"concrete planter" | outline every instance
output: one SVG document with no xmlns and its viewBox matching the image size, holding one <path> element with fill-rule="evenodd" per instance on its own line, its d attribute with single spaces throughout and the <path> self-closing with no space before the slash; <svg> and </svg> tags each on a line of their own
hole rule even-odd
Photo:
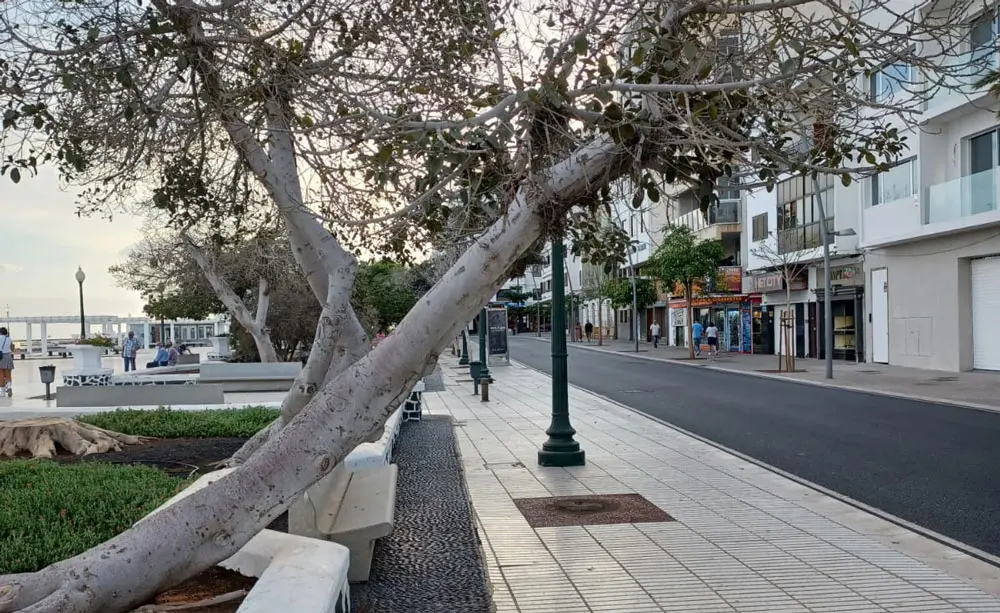
<svg viewBox="0 0 1000 613">
<path fill-rule="evenodd" d="M 265 529 L 258 534 L 234 555 L 219 565 L 247 576 L 257 577 L 258 581 L 238 609 L 237 613 L 271 613 L 282 611 L 301 613 L 349 613 L 351 609 L 348 576 L 350 553 L 347 547 L 332 542 L 287 534 Z M 216 481 L 236 469 L 222 469 L 202 476 L 194 483 L 149 514 L 154 514 Z"/>
<path fill-rule="evenodd" d="M 214 360 L 225 360 L 232 356 L 231 355 L 229 345 L 229 336 L 215 336 L 210 338 L 212 345 L 212 351 L 208 356 L 209 359 Z"/>
<path fill-rule="evenodd" d="M 72 369 L 63 371 L 63 384 L 67 386 L 97 386 L 110 385 L 113 369 L 104 368 L 101 363 L 101 356 L 105 353 L 105 348 L 89 345 L 69 345 L 65 348 L 72 353 L 74 364 Z"/>
</svg>

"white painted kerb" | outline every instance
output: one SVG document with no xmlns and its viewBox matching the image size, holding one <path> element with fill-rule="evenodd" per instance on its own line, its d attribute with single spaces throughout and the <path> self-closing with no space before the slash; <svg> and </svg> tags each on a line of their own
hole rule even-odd
<svg viewBox="0 0 1000 613">
<path fill-rule="evenodd" d="M 349 610 L 349 594 L 348 573 L 350 553 L 347 547 L 331 542 L 264 529 L 234 555 L 219 565 L 248 576 L 258 577 L 258 581 L 238 609 L 236 613 L 274 613 L 284 611 L 299 613 L 333 613 L 341 604 L 341 610 Z M 206 474 L 148 515 L 152 515 L 218 480 L 237 468 L 228 468 Z"/>
</svg>

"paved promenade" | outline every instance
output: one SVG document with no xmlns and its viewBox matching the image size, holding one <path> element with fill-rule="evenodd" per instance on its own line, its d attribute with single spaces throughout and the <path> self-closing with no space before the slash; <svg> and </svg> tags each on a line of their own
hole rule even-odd
<svg viewBox="0 0 1000 613">
<path fill-rule="evenodd" d="M 467 481 L 486 555 L 498 613 L 668 612 L 673 613 L 876 613 L 1000 612 L 1000 570 L 745 461 L 636 412 L 576 388 L 569 389 L 572 418 L 588 460 L 586 467 L 538 468 L 535 454 L 545 438 L 551 407 L 550 378 L 518 364 L 495 367 L 490 403 L 482 403 L 472 392 L 467 370 L 457 368 L 457 360 L 449 356 L 441 361 L 446 391 L 425 393 L 425 411 L 454 416 Z M 676 521 L 532 528 L 514 500 L 566 495 L 639 494 Z"/>
<path fill-rule="evenodd" d="M 881 364 L 834 361 L 834 377 L 832 381 L 825 378 L 825 365 L 823 360 L 796 357 L 796 373 L 778 373 L 778 355 L 756 355 L 724 352 L 710 359 L 705 352 L 695 361 L 689 360 L 687 347 L 672 347 L 662 344 L 654 350 L 651 343 L 640 341 L 638 356 L 647 359 L 672 361 L 686 365 L 738 372 L 749 375 L 779 378 L 814 384 L 930 401 L 956 404 L 1000 411 L 1000 373 L 980 372 L 952 372 L 901 367 Z M 576 347 L 619 354 L 634 352 L 634 341 L 604 339 L 604 346 L 598 346 L 596 341 L 571 344 Z M 526 333 L 517 335 L 518 339 L 529 338 L 549 343 L 548 335 L 541 337 Z"/>
</svg>

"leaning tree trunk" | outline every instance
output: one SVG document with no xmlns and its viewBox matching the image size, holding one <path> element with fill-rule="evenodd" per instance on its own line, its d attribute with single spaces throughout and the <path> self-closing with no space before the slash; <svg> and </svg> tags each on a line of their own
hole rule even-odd
<svg viewBox="0 0 1000 613">
<path fill-rule="evenodd" d="M 202 249 L 198 247 L 190 236 L 183 232 L 182 236 L 185 247 L 198 266 L 220 300 L 230 313 L 253 338 L 261 362 L 278 362 L 278 357 L 268 330 L 265 324 L 270 301 L 268 281 L 262 276 L 259 280 L 258 302 L 255 316 L 251 314 L 245 304 L 218 272 L 210 258 Z"/>
<path fill-rule="evenodd" d="M 381 426 L 425 370 L 436 361 L 442 348 L 501 286 L 508 266 L 542 235 L 543 209 L 571 203 L 621 174 L 626 161 L 625 149 L 603 136 L 550 169 L 546 176 L 538 177 L 530 190 L 522 186 L 506 215 L 486 231 L 380 345 L 328 382 L 284 428 L 233 472 L 107 542 L 73 558 L 55 564 L 37 573 L 0 577 L 0 613 L 117 613 L 142 603 L 164 586 L 176 584 L 231 556 L 253 536 L 281 514 L 293 498 L 331 471 L 350 451 Z"/>
</svg>

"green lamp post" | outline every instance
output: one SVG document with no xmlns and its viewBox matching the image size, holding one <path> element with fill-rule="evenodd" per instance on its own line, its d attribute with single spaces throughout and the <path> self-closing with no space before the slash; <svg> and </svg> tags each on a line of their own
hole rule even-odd
<svg viewBox="0 0 1000 613">
<path fill-rule="evenodd" d="M 538 462 L 540 466 L 561 467 L 585 465 L 585 453 L 574 438 L 576 432 L 570 422 L 568 400 L 568 386 L 564 262 L 564 245 L 561 239 L 552 242 L 551 249 L 552 281 L 551 336 L 552 374 L 552 412 L 550 425 L 546 431 L 548 437 L 538 454 Z"/>
<path fill-rule="evenodd" d="M 460 365 L 464 366 L 469 364 L 469 357 L 467 337 L 467 330 L 463 328 L 461 335 L 462 341 L 461 354 L 459 362 L 459 366 Z"/>
<path fill-rule="evenodd" d="M 488 368 L 486 326 L 487 328 L 487 310 L 485 306 L 481 311 L 479 317 L 479 360 L 482 364 L 480 374 L 480 378 L 492 382 L 492 378 Z"/>
</svg>

